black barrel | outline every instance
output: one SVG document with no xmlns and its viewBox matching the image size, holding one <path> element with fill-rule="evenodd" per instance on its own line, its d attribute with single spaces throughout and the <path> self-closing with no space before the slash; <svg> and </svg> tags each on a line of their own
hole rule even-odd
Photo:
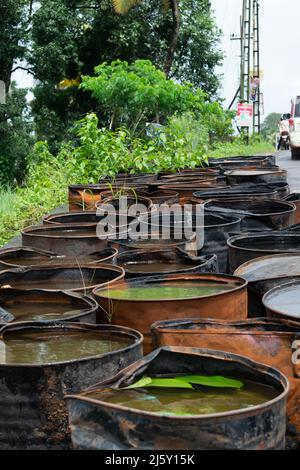
<svg viewBox="0 0 300 470">
<path fill-rule="evenodd" d="M 220 158 L 208 158 L 209 166 L 213 168 L 218 167 L 224 167 L 224 168 L 232 166 L 236 168 L 253 165 L 259 167 L 271 167 L 276 165 L 276 155 L 255 155 L 253 156 L 235 156 Z"/>
<path fill-rule="evenodd" d="M 59 265 L 64 264 L 73 265 L 76 267 L 83 265 L 90 264 L 107 262 L 113 259 L 118 253 L 117 249 L 110 247 L 85 256 L 66 256 L 27 247 L 18 247 L 14 248 L 0 249 L 0 270 L 4 270 L 28 267 L 50 265 Z"/>
<path fill-rule="evenodd" d="M 233 186 L 239 184 L 246 184 L 274 183 L 287 183 L 287 171 L 280 169 L 271 169 L 264 168 L 262 169 L 251 170 L 243 169 L 233 170 L 225 172 L 226 180 L 229 185 Z"/>
<path fill-rule="evenodd" d="M 235 235 L 228 240 L 229 252 L 229 258 L 230 272 L 232 273 L 240 266 L 246 262 L 263 256 L 282 254 L 300 254 L 300 234 L 296 234 L 283 232 L 272 232 L 274 233 L 248 234 Z"/>
<path fill-rule="evenodd" d="M 99 237 L 96 232 L 96 225 L 80 224 L 76 225 L 72 224 L 62 224 L 50 226 L 51 225 L 45 225 L 31 226 L 22 230 L 22 245 L 42 249 L 56 253 L 69 256 L 82 256 L 101 251 L 107 247 L 107 236 Z"/>
<path fill-rule="evenodd" d="M 256 231 L 277 230 L 281 230 L 288 227 L 294 223 L 294 219 L 296 209 L 295 204 L 277 200 L 256 200 L 251 198 L 245 199 L 234 198 L 222 201 L 211 200 L 204 203 L 204 207 L 205 211 L 225 216 L 228 215 L 239 217 L 241 220 L 241 231 Z"/>
<path fill-rule="evenodd" d="M 5 289 L 0 289 L 0 327 L 7 323 L 25 321 L 41 321 L 45 322 L 58 321 L 86 322 L 95 324 L 98 310 L 98 304 L 91 297 L 77 293 L 63 291 L 55 292 L 38 289 L 26 291 L 9 288 Z"/>
<path fill-rule="evenodd" d="M 49 266 L 31 267 L 20 269 L 7 270 L 0 273 L 0 288 L 13 288 L 23 290 L 41 289 L 55 291 L 60 291 L 64 290 L 83 293 L 88 293 L 95 287 L 100 285 L 104 287 L 115 281 L 123 279 L 125 274 L 123 268 L 107 264 L 97 264 L 93 265 L 82 265 L 78 267 L 71 265 Z"/>
<path fill-rule="evenodd" d="M 42 250 L 32 248 L 28 247 L 14 247 L 8 248 L 0 249 L 0 269 L 3 270 L 15 268 L 19 267 L 39 265 L 44 264 L 48 264 L 52 260 L 58 256 L 54 253 Z"/>
<path fill-rule="evenodd" d="M 166 274 L 187 273 L 214 272 L 218 272 L 218 267 L 217 256 L 215 255 L 199 257 L 192 257 L 187 253 L 179 249 L 173 250 L 158 250 L 154 251 L 134 250 L 122 253 L 114 259 L 114 263 L 124 268 L 126 278 L 150 276 Z"/>
<path fill-rule="evenodd" d="M 72 441 L 75 449 L 110 449 L 119 450 L 148 449 L 227 450 L 285 449 L 286 413 L 286 400 L 289 389 L 288 380 L 278 370 L 234 354 L 204 349 L 166 347 L 157 350 L 121 372 L 112 379 L 98 384 L 76 395 L 67 395 L 69 414 L 72 432 Z M 230 377 L 237 377 L 273 387 L 276 391 L 275 398 L 259 405 L 238 410 L 206 415 L 201 414 L 190 416 L 169 416 L 148 411 L 140 411 L 129 404 L 126 407 L 104 401 L 105 393 L 131 384 L 143 376 L 156 377 L 172 377 L 192 374 L 219 375 Z"/>
<path fill-rule="evenodd" d="M 206 191 L 198 191 L 193 194 L 193 198 L 197 203 L 197 199 L 200 202 L 204 200 L 213 199 L 221 200 L 235 198 L 244 198 L 265 199 L 275 199 L 279 197 L 277 191 L 273 189 L 269 189 L 262 186 L 261 188 L 252 188 L 254 189 L 244 188 L 246 189 L 241 188 L 235 189 L 235 187 L 231 187 L 224 189 L 218 189 Z"/>
<path fill-rule="evenodd" d="M 142 336 L 136 331 L 120 327 L 72 323 L 55 323 L 48 325 L 35 323 L 31 324 L 20 324 L 6 326 L 1 330 L 0 349 L 0 449 L 67 449 L 71 447 L 68 414 L 64 398 L 64 393 L 76 393 L 83 388 L 90 386 L 97 381 L 109 379 L 122 369 L 142 357 Z M 26 349 L 22 357 L 20 347 L 26 341 Z M 77 348 L 71 346 L 77 342 Z M 66 360 L 57 359 L 66 356 Z"/>
<path fill-rule="evenodd" d="M 207 213 L 203 215 L 202 219 L 197 219 L 196 205 L 191 213 L 171 213 L 168 227 L 173 235 L 179 235 L 178 231 L 186 229 L 191 230 L 195 233 L 197 231 L 202 240 L 198 254 L 200 256 L 209 256 L 213 254 L 217 255 L 219 272 L 224 273 L 228 273 L 228 250 L 227 241 L 231 233 L 240 232 L 240 218 L 233 215 L 223 216 L 216 214 Z M 150 218 L 140 220 L 141 226 L 147 226 L 149 231 L 155 231 L 155 229 L 162 231 L 166 226 L 164 216 L 161 212 L 154 215 Z"/>
</svg>

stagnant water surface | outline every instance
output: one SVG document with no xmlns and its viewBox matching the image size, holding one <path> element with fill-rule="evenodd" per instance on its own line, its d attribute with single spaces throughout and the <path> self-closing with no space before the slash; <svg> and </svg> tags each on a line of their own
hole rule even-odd
<svg viewBox="0 0 300 470">
<path fill-rule="evenodd" d="M 48 331 L 46 332 L 29 332 L 9 333 L 0 339 L 0 364 L 40 364 L 61 362 L 92 357 L 122 349 L 127 347 L 133 342 L 129 338 L 125 338 L 117 333 L 112 335 L 86 331 L 72 332 Z"/>
<path fill-rule="evenodd" d="M 184 299 L 202 297 L 218 294 L 231 290 L 239 286 L 235 282 L 225 283 L 210 281 L 182 281 L 169 281 L 161 282 L 145 285 L 133 285 L 126 288 L 111 288 L 101 292 L 101 297 L 123 300 L 144 300 L 148 301 L 153 300 Z"/>
<path fill-rule="evenodd" d="M 292 286 L 285 288 L 268 298 L 267 303 L 268 307 L 282 313 L 298 319 L 300 318 L 300 285 Z"/>
<path fill-rule="evenodd" d="M 197 390 L 154 388 L 147 388 L 136 390 L 116 390 L 105 392 L 96 391 L 88 394 L 88 397 L 98 399 L 105 402 L 131 408 L 142 411 L 155 412 L 161 415 L 181 416 L 213 414 L 248 408 L 268 402 L 278 396 L 278 391 L 271 387 L 261 384 L 243 380 L 244 386 L 240 389 L 222 389 L 202 387 Z"/>
<path fill-rule="evenodd" d="M 41 302 L 34 302 L 23 301 L 19 302 L 9 302 L 7 305 L 3 304 L 1 305 L 15 317 L 15 321 L 33 321 L 52 320 L 65 319 L 79 314 L 83 312 L 84 308 L 77 308 L 72 309 L 72 306 L 65 303 Z M 85 309 L 88 309 L 88 305 L 86 305 Z"/>
</svg>

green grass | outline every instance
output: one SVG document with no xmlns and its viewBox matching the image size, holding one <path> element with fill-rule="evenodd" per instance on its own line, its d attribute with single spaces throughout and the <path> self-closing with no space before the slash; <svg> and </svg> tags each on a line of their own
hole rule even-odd
<svg viewBox="0 0 300 470">
<path fill-rule="evenodd" d="M 220 158 L 228 156 L 244 156 L 260 154 L 269 153 L 274 153 L 276 148 L 269 143 L 264 141 L 262 142 L 255 142 L 251 143 L 247 146 L 238 142 L 230 143 L 223 143 L 216 147 L 215 149 L 208 152 L 208 156 L 211 157 Z"/>
<path fill-rule="evenodd" d="M 12 189 L 8 188 L 9 189 L 0 189 L 0 217 L 2 217 L 6 215 L 11 215 L 14 210 L 15 200 L 16 196 L 14 191 Z"/>
</svg>

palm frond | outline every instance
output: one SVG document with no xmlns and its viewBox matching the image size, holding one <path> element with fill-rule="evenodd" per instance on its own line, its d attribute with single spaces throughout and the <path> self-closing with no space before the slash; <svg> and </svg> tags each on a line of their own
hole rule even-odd
<svg viewBox="0 0 300 470">
<path fill-rule="evenodd" d="M 129 12 L 129 10 L 137 4 L 138 4 L 140 0 L 112 0 L 112 3 L 115 11 L 119 14 L 125 14 Z"/>
</svg>

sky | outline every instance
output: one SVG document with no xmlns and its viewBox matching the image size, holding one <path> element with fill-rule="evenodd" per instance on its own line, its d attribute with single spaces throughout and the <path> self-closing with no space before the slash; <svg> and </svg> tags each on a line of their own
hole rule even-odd
<svg viewBox="0 0 300 470">
<path fill-rule="evenodd" d="M 262 90 L 264 97 L 265 116 L 272 112 L 286 113 L 290 111 L 290 100 L 296 94 L 300 94 L 300 62 L 299 58 L 300 38 L 300 0 L 260 0 L 261 60 L 261 68 L 264 72 L 264 79 L 262 85 Z M 218 26 L 222 29 L 223 33 L 221 47 L 226 56 L 223 65 L 217 72 L 223 75 L 222 84 L 223 89 L 221 93 L 225 100 L 225 105 L 229 105 L 238 87 L 239 75 L 239 60 L 240 46 L 238 41 L 231 41 L 229 36 L 233 33 L 240 35 L 240 18 L 242 7 L 242 0 L 211 0 Z M 14 77 L 21 87 L 32 87 L 32 78 L 23 71 L 17 71 Z"/>
<path fill-rule="evenodd" d="M 284 113 L 290 111 L 290 102 L 293 95 L 300 94 L 300 62 L 299 58 L 300 38 L 300 0 L 260 0 L 260 22 L 261 68 L 264 72 L 264 79 L 262 83 L 262 90 L 264 97 L 265 116 L 272 112 Z M 238 87 L 239 73 L 239 61 L 240 45 L 239 41 L 231 41 L 229 36 L 233 33 L 239 36 L 240 26 L 240 18 L 242 7 L 242 0 L 211 0 L 212 7 L 215 11 L 217 23 L 223 31 L 222 48 L 226 55 L 223 65 L 218 71 L 223 75 L 223 89 L 222 94 L 227 105 L 230 103 Z"/>
</svg>

